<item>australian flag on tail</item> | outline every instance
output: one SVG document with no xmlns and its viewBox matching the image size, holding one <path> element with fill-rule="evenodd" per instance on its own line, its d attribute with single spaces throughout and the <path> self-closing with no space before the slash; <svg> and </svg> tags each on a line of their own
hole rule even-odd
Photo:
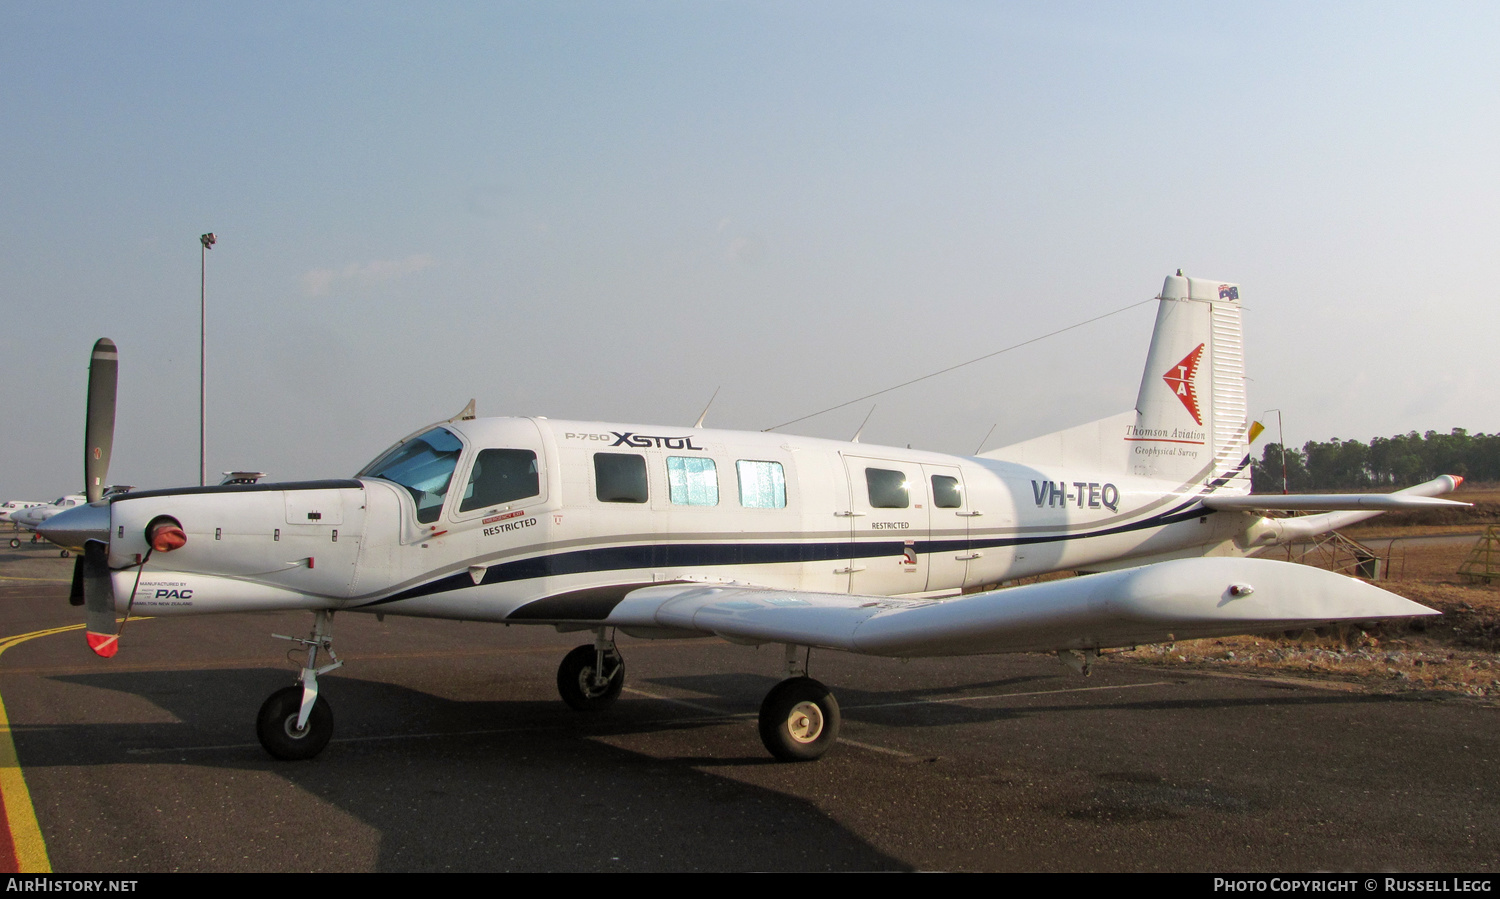
<svg viewBox="0 0 1500 899">
<path fill-rule="evenodd" d="M 1238 300 L 1238 290 L 1237 286 L 1227 285 L 1220 285 L 1218 289 L 1220 299 Z"/>
</svg>

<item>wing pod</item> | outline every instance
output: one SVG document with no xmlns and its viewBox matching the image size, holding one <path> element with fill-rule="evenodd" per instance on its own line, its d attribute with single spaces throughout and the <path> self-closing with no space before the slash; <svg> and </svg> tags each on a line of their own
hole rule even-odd
<svg viewBox="0 0 1500 899">
<path fill-rule="evenodd" d="M 1268 560 L 1237 558 L 1199 558 L 1164 562 L 1137 568 L 1046 582 L 937 601 L 725 587 L 661 586 L 632 591 L 606 621 L 623 628 L 664 628 L 715 634 L 736 642 L 785 642 L 884 656 L 915 657 L 1100 648 L 1291 629 L 1336 622 L 1439 614 L 1428 608 L 1371 585 L 1319 569 Z"/>
</svg>

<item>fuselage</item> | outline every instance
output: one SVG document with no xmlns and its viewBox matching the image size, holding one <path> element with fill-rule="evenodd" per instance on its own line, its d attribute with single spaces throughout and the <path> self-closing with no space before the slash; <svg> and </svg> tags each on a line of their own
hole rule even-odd
<svg viewBox="0 0 1500 899">
<path fill-rule="evenodd" d="M 110 559 L 119 606 L 131 595 L 135 614 L 291 608 L 323 608 L 474 620 L 556 623 L 599 621 L 631 589 L 669 582 L 736 583 L 784 589 L 876 595 L 943 595 L 1047 572 L 1228 551 L 1254 542 L 1246 537 L 1250 515 L 1209 513 L 1196 502 L 1204 485 L 1174 484 L 1123 473 L 1037 467 L 990 459 L 766 433 L 524 418 L 492 418 L 447 423 L 392 449 L 352 480 L 146 491 L 114 498 L 110 510 Z M 147 554 L 145 528 L 160 515 L 181 523 L 187 545 L 148 558 L 137 586 L 133 564 Z"/>
</svg>

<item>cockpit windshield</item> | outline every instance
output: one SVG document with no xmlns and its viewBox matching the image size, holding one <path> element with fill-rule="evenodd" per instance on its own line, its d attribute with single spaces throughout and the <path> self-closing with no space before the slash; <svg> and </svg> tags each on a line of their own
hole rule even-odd
<svg viewBox="0 0 1500 899">
<path fill-rule="evenodd" d="M 395 447 L 363 470 L 359 476 L 385 479 L 405 487 L 412 495 L 416 504 L 418 522 L 429 523 L 437 521 L 462 449 L 462 442 L 447 429 L 434 428 Z"/>
</svg>

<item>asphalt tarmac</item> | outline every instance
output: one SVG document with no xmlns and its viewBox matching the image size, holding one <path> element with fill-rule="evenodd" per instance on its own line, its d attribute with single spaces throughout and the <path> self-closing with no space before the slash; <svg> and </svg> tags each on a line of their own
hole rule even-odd
<svg viewBox="0 0 1500 899">
<path fill-rule="evenodd" d="M 782 650 L 702 641 L 621 641 L 629 676 L 624 696 L 606 713 L 576 714 L 557 699 L 554 672 L 565 651 L 588 640 L 546 629 L 345 614 L 335 618 L 335 648 L 347 666 L 321 679 L 336 720 L 335 739 L 317 760 L 273 761 L 257 744 L 253 719 L 264 698 L 296 677 L 280 634 L 306 634 L 312 615 L 276 613 L 130 622 L 114 660 L 94 658 L 77 630 L 11 644 L 0 656 L 0 694 L 50 863 L 56 872 L 277 871 L 741 871 L 976 870 L 1081 871 L 1426 871 L 1494 873 L 1500 848 L 1500 710 L 1465 699 L 1374 696 L 1333 685 L 1164 672 L 1105 660 L 1085 679 L 1040 654 L 901 662 L 814 652 L 811 673 L 834 689 L 845 715 L 841 743 L 818 763 L 777 764 L 762 749 L 754 725 L 760 699 L 780 677 Z M 70 563 L 51 549 L 0 549 L 0 638 L 82 622 L 66 599 Z"/>
</svg>

